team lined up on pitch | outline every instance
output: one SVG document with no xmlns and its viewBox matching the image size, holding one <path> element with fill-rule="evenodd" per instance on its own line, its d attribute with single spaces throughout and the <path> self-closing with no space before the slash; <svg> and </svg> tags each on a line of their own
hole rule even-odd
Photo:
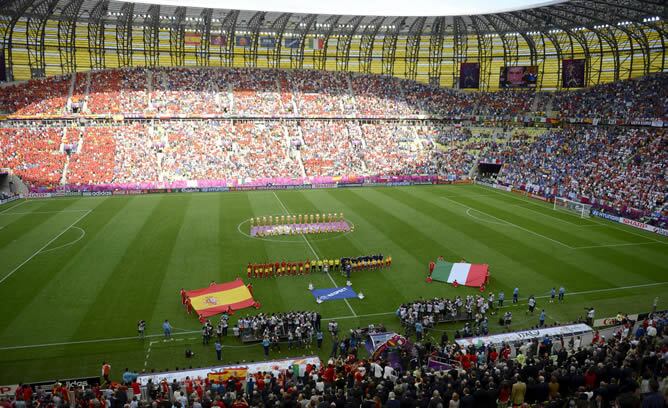
<svg viewBox="0 0 668 408">
<path fill-rule="evenodd" d="M 353 229 L 344 219 L 343 213 L 330 213 L 326 214 L 308 214 L 254 217 L 250 219 L 250 233 L 251 237 L 260 236 L 258 237 L 284 235 L 311 234 L 343 232 L 347 232 Z"/>
<path fill-rule="evenodd" d="M 344 273 L 350 278 L 351 271 L 384 269 L 391 267 L 393 257 L 380 254 L 362 256 L 312 260 L 308 259 L 301 261 L 289 261 L 258 263 L 248 263 L 246 270 L 246 274 L 248 278 L 263 278 L 302 275 L 319 272 L 329 273 L 334 271 Z"/>
</svg>

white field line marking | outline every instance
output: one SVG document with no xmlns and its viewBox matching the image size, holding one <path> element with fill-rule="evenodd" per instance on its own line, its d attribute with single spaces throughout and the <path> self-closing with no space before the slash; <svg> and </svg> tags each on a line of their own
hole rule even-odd
<svg viewBox="0 0 668 408">
<path fill-rule="evenodd" d="M 513 206 L 527 210 L 538 214 L 544 216 L 549 217 L 556 220 L 561 222 L 566 223 L 572 226 L 579 227 L 583 225 L 579 224 L 559 218 L 549 214 L 547 214 L 541 211 L 538 211 L 534 209 L 528 207 L 522 204 L 510 204 Z"/>
<path fill-rule="evenodd" d="M 84 340 L 78 341 L 25 345 L 19 346 L 14 346 L 0 347 L 0 351 L 22 349 L 51 347 L 84 344 L 111 342 L 129 340 L 142 340 L 135 336 L 113 338 Z M 657 282 L 653 283 L 589 290 L 577 292 L 566 292 L 565 296 L 567 300 L 571 296 L 583 295 L 597 293 L 619 291 L 648 287 L 667 285 L 668 281 L 664 282 Z M 355 316 L 344 316 L 328 318 L 322 318 L 323 321 L 370 317 L 396 314 L 396 310 L 382 313 L 363 314 Z M 177 336 L 201 333 L 201 330 L 194 330 L 185 332 L 173 333 L 172 336 Z M 145 338 L 151 338 L 164 337 L 164 333 L 146 335 Z M 503 308 L 509 308 L 513 307 L 508 298 Z M 537 299 L 545 299 L 550 298 L 550 295 L 543 295 L 534 297 Z M 246 346 L 224 345 L 224 347 L 248 347 Z M 160 342 L 157 340 L 149 342 L 151 345 Z M 527 303 L 520 300 L 519 305 Z M 195 340 L 198 338 L 188 338 L 188 340 Z M 252 345 L 257 346 L 257 342 Z"/>
<path fill-rule="evenodd" d="M 79 237 L 73 241 L 70 242 L 59 246 L 57 247 L 44 250 L 39 254 L 41 254 L 60 249 L 65 247 L 70 246 L 76 243 L 85 237 L 86 233 L 86 231 L 79 227 L 73 226 L 75 227 L 71 227 L 71 229 L 78 229 L 81 233 Z"/>
<path fill-rule="evenodd" d="M 504 220 L 490 214 L 480 210 L 478 210 L 469 206 L 458 202 L 447 197 L 443 197 L 443 198 L 463 207 L 473 210 L 493 218 L 499 221 L 504 222 L 508 225 L 513 226 L 531 234 L 535 235 L 553 242 L 563 246 L 569 249 L 573 249 L 573 247 L 562 242 L 546 236 L 525 228 L 506 220 Z"/>
<path fill-rule="evenodd" d="M 320 258 L 309 241 L 303 233 L 302 233 L 300 234 L 306 243 L 317 260 L 320 260 Z M 286 207 L 274 191 L 272 191 L 273 194 L 278 201 L 286 215 L 290 215 L 290 214 Z M 349 303 L 348 299 L 344 298 L 344 300 L 354 317 L 358 316 L 357 314 Z M 329 272 L 327 272 L 327 275 L 334 286 L 338 288 L 338 286 L 333 278 Z"/>
<path fill-rule="evenodd" d="M 144 368 L 148 367 L 147 366 L 153 344 L 157 343 L 157 341 L 150 341 L 148 346 L 144 363 Z"/>
<path fill-rule="evenodd" d="M 0 212 L 0 214 L 3 214 L 8 211 L 18 207 L 21 205 L 25 204 L 28 201 L 24 199 L 19 203 L 15 205 L 9 207 Z"/>
<path fill-rule="evenodd" d="M 94 210 L 89 210 L 81 216 L 66 228 L 54 237 L 38 250 L 29 257 L 10 272 L 1 279 L 0 280 L 0 284 L 1 284 L 23 266 L 36 256 L 43 250 L 46 248 L 57 239 L 61 236 L 68 230 L 76 224 L 93 211 Z"/>
<path fill-rule="evenodd" d="M 627 243 L 609 244 L 605 244 L 589 246 L 584 246 L 572 248 L 577 250 L 582 249 L 592 249 L 597 248 L 616 247 L 631 246 L 646 245 L 651 245 L 662 244 L 661 242 L 649 241 L 644 241 L 646 242 L 634 243 Z"/>
<path fill-rule="evenodd" d="M 610 222 L 604 222 L 597 220 L 595 216 L 593 216 L 587 219 L 596 224 L 621 231 L 629 234 L 641 237 L 655 241 L 664 244 L 668 245 L 668 243 L 643 234 L 637 233 L 629 229 L 632 227 L 622 228 L 618 227 L 616 223 Z M 505 193 L 492 188 L 481 186 L 479 186 L 485 190 L 491 191 L 505 197 L 510 197 L 517 200 L 537 206 L 544 209 L 548 208 L 536 202 L 534 202 L 529 198 L 523 198 L 515 196 L 513 193 Z M 580 219 L 582 219 L 581 217 L 572 213 L 568 212 L 563 213 Z"/>
<path fill-rule="evenodd" d="M 66 213 L 85 212 L 90 210 L 82 209 L 80 210 L 68 210 L 48 211 L 44 211 L 22 212 L 12 212 L 0 213 L 0 215 L 20 215 L 41 214 L 49 214 Z"/>
<path fill-rule="evenodd" d="M 472 210 L 477 211 L 470 208 L 466 210 L 466 214 L 472 218 L 476 219 L 480 221 L 492 224 L 499 225 L 507 226 L 508 224 L 505 222 L 500 222 L 492 220 L 486 220 L 482 218 L 478 217 L 471 213 Z"/>
</svg>

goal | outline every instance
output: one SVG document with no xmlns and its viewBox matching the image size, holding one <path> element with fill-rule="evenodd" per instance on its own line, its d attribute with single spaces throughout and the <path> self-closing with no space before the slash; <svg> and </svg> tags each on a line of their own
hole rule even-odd
<svg viewBox="0 0 668 408">
<path fill-rule="evenodd" d="M 567 199 L 562 197 L 555 197 L 553 210 L 563 210 L 571 212 L 578 214 L 582 218 L 586 218 L 590 217 L 591 205 L 585 204 Z"/>
</svg>

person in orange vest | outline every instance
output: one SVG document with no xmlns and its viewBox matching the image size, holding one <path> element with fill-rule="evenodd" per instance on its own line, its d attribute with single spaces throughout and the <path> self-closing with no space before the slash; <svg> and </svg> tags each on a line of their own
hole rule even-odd
<svg viewBox="0 0 668 408">
<path fill-rule="evenodd" d="M 104 381 L 104 383 L 110 383 L 110 379 L 109 377 L 110 375 L 111 365 L 105 361 L 103 361 L 103 364 L 101 370 L 101 374 Z"/>
<path fill-rule="evenodd" d="M 189 315 L 191 314 L 193 310 L 192 303 L 190 298 L 187 298 L 186 301 L 186 308 L 187 312 Z"/>
</svg>

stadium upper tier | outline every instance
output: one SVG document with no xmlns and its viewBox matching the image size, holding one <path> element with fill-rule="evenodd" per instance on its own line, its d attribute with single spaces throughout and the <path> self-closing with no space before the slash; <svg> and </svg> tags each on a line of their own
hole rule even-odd
<svg viewBox="0 0 668 408">
<path fill-rule="evenodd" d="M 478 78 L 473 87 L 486 91 L 501 88 L 500 73 L 503 67 L 534 67 L 536 89 L 554 89 L 588 86 L 660 72 L 666 69 L 666 2 L 659 0 L 590 0 L 550 1 L 519 9 L 502 7 L 498 2 L 483 2 L 490 7 L 485 12 L 469 2 L 459 2 L 468 15 L 415 16 L 419 5 L 405 2 L 412 12 L 404 15 L 354 15 L 354 8 L 337 14 L 309 14 L 308 10 L 279 9 L 278 2 L 271 2 L 271 10 L 249 11 L 196 7 L 188 3 L 189 7 L 108 0 L 5 0 L 0 5 L 0 32 L 3 56 L 0 60 L 0 80 L 21 80 L 90 70 L 126 67 L 206 66 L 309 69 L 354 72 L 402 77 L 445 87 L 461 87 L 462 69 L 477 63 Z M 568 61 L 583 61 L 582 81 L 570 81 L 572 72 Z M 320 3 L 320 7 L 345 7 L 345 2 Z M 382 2 L 371 2 L 392 14 L 397 13 Z M 429 9 L 435 13 L 444 2 L 437 2 L 438 6 Z"/>
<path fill-rule="evenodd" d="M 0 88 L 0 111 L 22 117 L 37 118 L 45 116 L 72 117 L 73 108 L 84 115 L 119 115 L 131 117 L 310 118 L 380 118 L 384 119 L 485 116 L 500 118 L 534 115 L 544 116 L 548 110 L 551 116 L 629 121 L 667 119 L 668 74 L 656 74 L 642 79 L 622 81 L 576 91 L 563 91 L 548 95 L 521 90 L 507 90 L 495 92 L 469 92 L 429 86 L 415 81 L 386 76 L 325 71 L 236 68 L 161 68 L 155 69 L 133 68 L 89 72 L 30 81 Z"/>
</svg>

